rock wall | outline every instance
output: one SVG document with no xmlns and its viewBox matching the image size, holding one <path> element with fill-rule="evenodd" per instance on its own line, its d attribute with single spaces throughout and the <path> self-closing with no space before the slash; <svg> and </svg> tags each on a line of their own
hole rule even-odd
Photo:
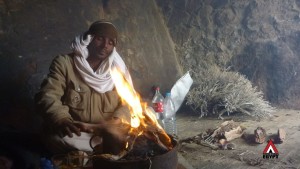
<svg viewBox="0 0 300 169">
<path fill-rule="evenodd" d="M 0 0 L 0 92 L 1 114 L 11 115 L 18 125 L 21 118 L 27 116 L 26 112 L 33 112 L 33 98 L 42 80 L 47 74 L 51 60 L 58 54 L 70 52 L 70 43 L 76 35 L 86 30 L 93 21 L 104 18 L 112 21 L 118 28 L 120 34 L 118 50 L 131 71 L 135 86 L 143 98 L 150 99 L 152 95 L 152 85 L 160 85 L 163 92 L 167 91 L 182 74 L 181 65 L 185 65 L 185 69 L 192 69 L 196 66 L 203 66 L 211 64 L 217 64 L 221 67 L 228 68 L 246 75 L 256 86 L 265 93 L 265 97 L 276 106 L 292 108 L 300 108 L 300 91 L 298 87 L 300 83 L 299 66 L 300 59 L 298 46 L 300 42 L 300 2 L 296 0 L 238 0 L 149 0 L 145 1 L 133 0 L 120 1 L 116 0 L 81 0 L 75 1 L 69 0 L 59 1 L 37 0 Z M 24 116 L 14 115 L 21 112 Z"/>
<path fill-rule="evenodd" d="M 101 19 L 111 20 L 115 24 L 119 31 L 119 41 L 117 49 L 129 68 L 137 91 L 146 99 L 151 99 L 153 94 L 152 85 L 158 85 L 162 88 L 162 92 L 169 90 L 175 82 L 182 74 L 181 68 L 176 58 L 176 54 L 173 43 L 166 26 L 154 0 L 141 1 L 137 0 L 127 0 L 123 1 L 113 0 L 80 0 L 76 1 L 70 0 L 57 1 L 41 0 L 0 0 L 0 63 L 1 81 L 0 85 L 1 95 L 1 105 L 0 114 L 15 114 L 11 111 L 22 112 L 29 112 L 33 111 L 33 97 L 39 87 L 41 82 L 47 75 L 49 66 L 53 58 L 58 54 L 70 52 L 70 43 L 75 36 L 87 30 L 90 24 L 95 21 Z M 21 107 L 16 110 L 15 107 Z"/>
<path fill-rule="evenodd" d="M 203 66 L 215 63 L 224 68 L 229 68 L 234 71 L 238 71 L 246 76 L 256 86 L 265 93 L 266 99 L 270 101 L 276 106 L 290 108 L 300 108 L 300 90 L 298 86 L 300 85 L 300 69 L 299 65 L 300 61 L 299 47 L 300 39 L 300 2 L 297 0 L 289 0 L 285 1 L 275 0 L 212 0 L 155 0 L 161 9 L 173 40 L 177 47 L 179 55 L 177 56 L 190 68 L 197 66 Z"/>
</svg>

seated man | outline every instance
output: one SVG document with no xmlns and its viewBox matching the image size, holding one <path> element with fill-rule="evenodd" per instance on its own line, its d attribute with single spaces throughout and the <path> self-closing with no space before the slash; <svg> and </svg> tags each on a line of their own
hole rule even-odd
<svg viewBox="0 0 300 169">
<path fill-rule="evenodd" d="M 89 144 L 90 138 L 95 126 L 99 129 L 109 130 L 122 122 L 130 123 L 130 115 L 128 107 L 122 103 L 115 89 L 110 73 L 111 67 L 116 67 L 121 70 L 128 82 L 132 85 L 132 80 L 124 62 L 117 52 L 115 47 L 117 43 L 117 31 L 115 27 L 112 23 L 104 21 L 97 21 L 92 24 L 88 31 L 76 37 L 72 44 L 73 53 L 57 56 L 53 61 L 50 67 L 50 72 L 41 85 L 41 89 L 35 98 L 38 112 L 42 114 L 44 121 L 44 126 L 43 139 L 46 145 L 52 153 L 56 154 L 61 153 L 66 153 L 73 150 L 93 151 Z"/>
</svg>

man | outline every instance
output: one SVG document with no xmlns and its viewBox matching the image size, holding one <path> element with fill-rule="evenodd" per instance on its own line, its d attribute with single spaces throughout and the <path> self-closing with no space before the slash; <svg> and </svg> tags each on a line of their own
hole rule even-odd
<svg viewBox="0 0 300 169">
<path fill-rule="evenodd" d="M 61 55 L 56 57 L 53 61 L 50 67 L 50 72 L 42 84 L 40 92 L 36 96 L 36 101 L 37 109 L 42 115 L 44 120 L 45 128 L 43 135 L 46 145 L 52 153 L 66 153 L 73 150 L 79 150 L 92 151 L 89 143 L 92 133 L 95 129 L 115 132 L 119 129 L 113 130 L 116 125 L 126 122 L 130 123 L 130 114 L 127 106 L 123 105 L 115 89 L 110 73 L 111 68 L 116 67 L 121 70 L 128 82 L 132 85 L 131 77 L 126 67 L 124 62 L 117 52 L 115 47 L 117 43 L 117 31 L 115 27 L 112 23 L 105 21 L 97 21 L 92 24 L 88 31 L 76 37 L 72 44 L 72 48 L 73 52 L 67 55 Z"/>
</svg>

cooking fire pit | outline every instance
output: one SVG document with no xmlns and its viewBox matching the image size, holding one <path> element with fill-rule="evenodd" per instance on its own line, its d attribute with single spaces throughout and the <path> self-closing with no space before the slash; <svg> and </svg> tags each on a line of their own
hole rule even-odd
<svg viewBox="0 0 300 169">
<path fill-rule="evenodd" d="M 119 95 L 130 108 L 131 117 L 128 132 L 123 133 L 129 137 L 124 141 L 119 142 L 114 137 L 110 137 L 109 132 L 107 136 L 103 135 L 103 151 L 95 152 L 93 158 L 93 168 L 98 169 L 172 169 L 176 169 L 178 160 L 177 157 L 177 150 L 178 142 L 171 136 L 169 136 L 159 124 L 156 118 L 154 110 L 141 101 L 139 96 L 131 84 L 128 83 L 121 72 L 117 69 L 111 69 L 111 76 L 114 82 L 116 88 Z M 119 129 L 126 129 L 126 127 L 122 127 Z M 128 124 L 122 123 L 126 126 Z"/>
</svg>

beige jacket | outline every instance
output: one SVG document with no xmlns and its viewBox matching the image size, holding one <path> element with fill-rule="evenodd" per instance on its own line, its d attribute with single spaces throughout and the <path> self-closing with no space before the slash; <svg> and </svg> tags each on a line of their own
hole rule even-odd
<svg viewBox="0 0 300 169">
<path fill-rule="evenodd" d="M 71 120 L 92 123 L 96 123 L 102 120 L 106 120 L 113 117 L 118 117 L 130 122 L 130 115 L 128 107 L 123 104 L 122 103 L 120 98 L 115 90 L 104 93 L 98 93 L 88 86 L 85 83 L 77 71 L 73 61 L 73 53 L 68 55 L 57 56 L 53 61 L 50 67 L 50 72 L 47 77 L 42 83 L 40 92 L 36 96 L 36 103 L 38 112 L 41 113 L 44 118 L 46 125 L 52 126 L 60 120 L 66 118 Z"/>
</svg>

